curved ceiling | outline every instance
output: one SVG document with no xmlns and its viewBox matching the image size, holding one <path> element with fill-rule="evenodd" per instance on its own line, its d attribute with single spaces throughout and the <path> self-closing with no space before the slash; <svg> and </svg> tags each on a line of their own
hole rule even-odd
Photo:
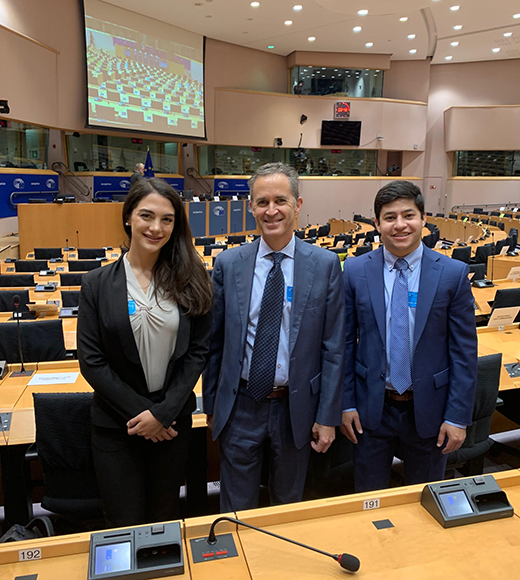
<svg viewBox="0 0 520 580">
<path fill-rule="evenodd" d="M 431 56 L 433 63 L 449 63 L 520 58 L 520 3 L 516 0 L 496 0 L 492 3 L 486 0 L 258 0 L 258 7 L 251 6 L 251 0 L 135 0 L 103 0 L 106 2 L 212 38 L 285 56 L 296 50 L 305 51 L 352 52 L 390 54 L 392 60 L 421 60 Z M 367 15 L 359 15 L 357 11 L 368 11 Z M 301 10 L 293 10 L 294 5 L 301 5 Z"/>
</svg>

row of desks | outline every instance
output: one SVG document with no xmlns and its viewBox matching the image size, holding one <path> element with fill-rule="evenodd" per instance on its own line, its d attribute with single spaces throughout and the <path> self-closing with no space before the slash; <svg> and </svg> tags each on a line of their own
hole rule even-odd
<svg viewBox="0 0 520 580">
<path fill-rule="evenodd" d="M 515 510 L 512 517 L 447 529 L 443 529 L 419 503 L 423 485 L 419 485 L 228 514 L 248 523 L 335 554 L 349 552 L 359 558 L 362 566 L 356 576 L 369 580 L 480 580 L 501 580 L 515 578 L 520 565 L 520 470 L 512 470 L 494 475 Z M 190 544 L 191 539 L 207 537 L 214 516 L 181 521 L 184 552 L 184 574 L 175 577 L 196 580 L 268 580 L 294 578 L 305 580 L 346 578 L 345 572 L 331 559 L 254 531 L 224 521 L 218 525 L 217 534 L 231 533 L 239 556 L 194 564 Z M 60 577 L 69 580 L 86 580 L 88 572 L 89 533 L 0 545 L 0 577 L 9 579 L 37 574 L 38 580 L 55 580 Z M 42 560 L 18 562 L 20 549 L 41 551 Z M 366 510 L 366 503 L 378 500 L 380 508 Z M 375 525 L 384 521 L 388 526 L 379 530 Z"/>
</svg>

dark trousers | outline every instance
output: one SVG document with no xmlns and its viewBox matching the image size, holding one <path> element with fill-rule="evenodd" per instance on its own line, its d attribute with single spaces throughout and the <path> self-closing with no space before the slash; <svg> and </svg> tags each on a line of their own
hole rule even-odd
<svg viewBox="0 0 520 580">
<path fill-rule="evenodd" d="M 269 447 L 269 494 L 272 505 L 301 501 L 305 482 L 311 443 L 298 450 L 294 444 L 289 413 L 289 397 L 274 399 L 266 398 L 257 403 L 244 390 L 240 389 L 233 409 L 227 424 L 220 436 L 221 483 L 220 496 L 221 513 L 250 509 L 258 507 L 264 450 Z"/>
<path fill-rule="evenodd" d="M 378 428 L 374 430 L 363 429 L 363 434 L 357 435 L 358 443 L 353 446 L 354 454 L 354 476 L 356 492 L 368 491 L 387 488 L 390 483 L 392 461 L 397 452 L 404 462 L 404 484 L 409 485 L 434 481 L 443 479 L 448 455 L 443 455 L 440 448 L 436 446 L 437 436 L 430 438 L 420 438 L 416 431 L 413 401 L 399 402 L 386 399 L 384 405 L 382 420 Z"/>
<path fill-rule="evenodd" d="M 172 440 L 155 443 L 137 435 L 129 436 L 125 429 L 113 429 L 92 425 L 92 440 L 93 456 L 97 479 L 104 507 L 106 523 L 108 527 L 122 527 L 178 519 L 179 515 L 179 490 L 184 477 L 191 435 L 192 415 L 178 419 L 174 428 L 179 434 Z"/>
</svg>

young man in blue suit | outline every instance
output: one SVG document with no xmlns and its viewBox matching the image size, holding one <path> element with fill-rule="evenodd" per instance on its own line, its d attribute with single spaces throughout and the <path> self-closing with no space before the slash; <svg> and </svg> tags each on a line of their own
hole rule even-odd
<svg viewBox="0 0 520 580">
<path fill-rule="evenodd" d="M 421 243 L 422 229 L 425 224 L 424 200 L 419 187 L 407 181 L 395 181 L 384 186 L 375 197 L 375 222 L 384 247 L 345 262 L 344 273 L 346 316 L 346 361 L 342 431 L 354 444 L 354 471 L 356 492 L 389 487 L 392 460 L 398 443 L 404 463 L 405 485 L 443 479 L 448 453 L 457 450 L 464 442 L 467 426 L 471 423 L 477 372 L 477 344 L 474 309 L 467 265 L 429 249 Z"/>
<path fill-rule="evenodd" d="M 271 504 L 301 501 L 310 451 L 325 452 L 335 438 L 335 426 L 341 424 L 344 368 L 344 303 L 340 264 L 336 255 L 301 241 L 293 235 L 294 223 L 302 204 L 298 188 L 298 176 L 295 169 L 279 162 L 260 167 L 249 181 L 251 196 L 250 207 L 262 236 L 256 241 L 218 254 L 213 273 L 214 291 L 213 319 L 208 364 L 203 376 L 203 401 L 214 440 L 219 437 L 221 465 L 221 511 L 226 512 L 258 507 L 261 474 L 264 452 L 269 451 L 269 489 Z"/>
</svg>

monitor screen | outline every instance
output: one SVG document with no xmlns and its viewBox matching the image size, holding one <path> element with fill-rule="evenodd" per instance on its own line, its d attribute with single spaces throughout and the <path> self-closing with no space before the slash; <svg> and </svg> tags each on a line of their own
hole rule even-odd
<svg viewBox="0 0 520 580">
<path fill-rule="evenodd" d="M 342 145 L 359 146 L 360 142 L 361 126 L 361 121 L 330 121 L 322 120 L 321 141 L 321 145 Z"/>
<path fill-rule="evenodd" d="M 442 505 L 448 517 L 454 517 L 473 513 L 473 510 L 465 493 L 462 489 L 458 491 L 443 493 L 439 495 Z"/>
<path fill-rule="evenodd" d="M 204 37 L 199 35 L 98 0 L 84 0 L 88 99 L 88 115 L 87 126 L 157 133 L 205 139 L 204 90 Z"/>
<path fill-rule="evenodd" d="M 123 542 L 114 544 L 96 546 L 95 551 L 95 575 L 99 575 L 123 571 L 127 571 L 131 569 L 131 542 Z"/>
</svg>

